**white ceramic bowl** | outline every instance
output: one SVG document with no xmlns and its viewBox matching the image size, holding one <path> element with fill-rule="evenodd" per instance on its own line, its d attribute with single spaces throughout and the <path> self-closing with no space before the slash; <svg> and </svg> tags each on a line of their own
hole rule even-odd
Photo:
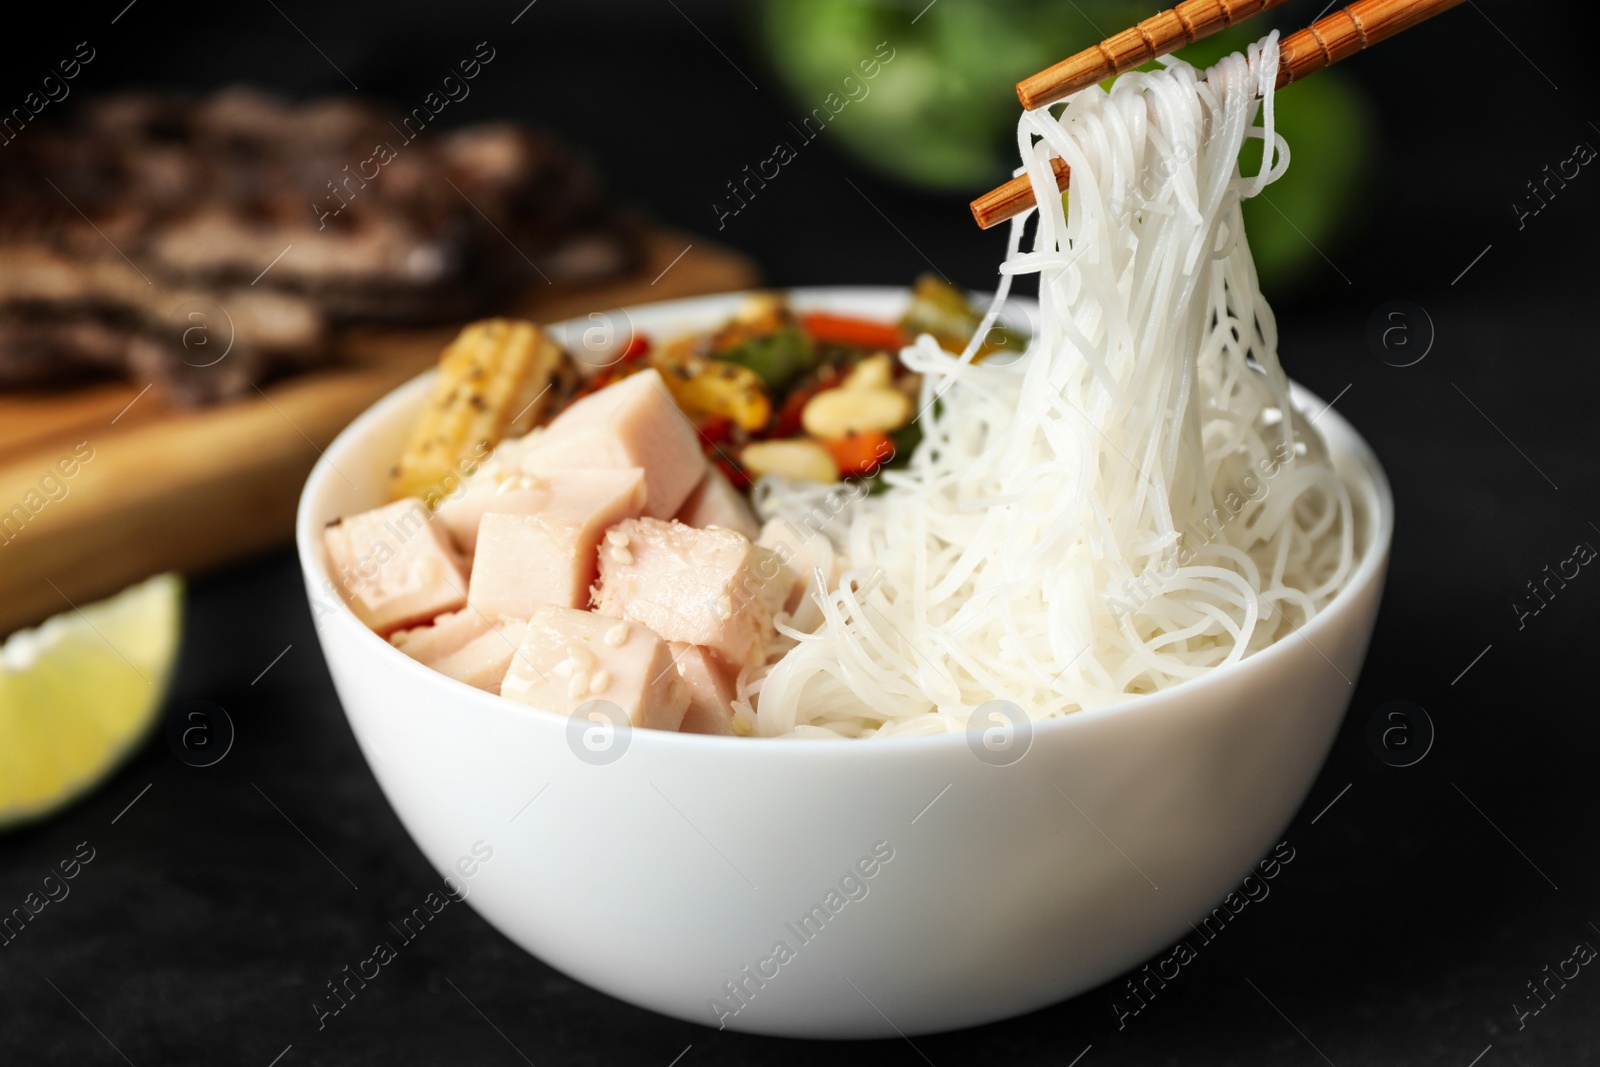
<svg viewBox="0 0 1600 1067">
<path fill-rule="evenodd" d="M 1358 496 L 1365 555 L 1347 588 L 1300 633 L 1232 666 L 1158 694 L 1036 725 L 1026 756 L 1005 767 L 978 758 L 966 735 L 851 742 L 759 740 L 641 731 L 615 737 L 604 764 L 572 737 L 569 718 L 503 700 L 431 672 L 362 627 L 329 590 L 321 534 L 327 520 L 379 504 L 387 470 L 432 378 L 427 374 L 384 398 L 337 437 L 310 476 L 299 505 L 297 542 L 325 656 L 354 733 L 385 794 L 421 850 L 503 934 L 561 971 L 623 1000 L 687 1020 L 766 1034 L 815 1037 L 881 1037 L 966 1027 L 1024 1013 L 1094 987 L 1175 942 L 1274 846 L 1311 786 L 1349 703 L 1375 620 L 1393 527 L 1393 503 L 1385 477 L 1365 442 L 1331 409 L 1317 422 Z M 733 294 L 629 309 L 633 326 L 663 337 L 720 322 L 740 298 Z M 892 318 L 906 303 L 903 289 L 800 290 L 796 303 Z M 1315 411 L 1323 404 L 1301 391 L 1296 403 Z"/>
</svg>

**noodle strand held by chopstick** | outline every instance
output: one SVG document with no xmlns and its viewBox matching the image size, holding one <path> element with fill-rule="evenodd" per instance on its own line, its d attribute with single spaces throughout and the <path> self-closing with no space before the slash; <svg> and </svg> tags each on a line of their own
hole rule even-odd
<svg viewBox="0 0 1600 1067">
<path fill-rule="evenodd" d="M 920 442 L 905 469 L 885 473 L 886 491 L 849 502 L 825 530 L 849 567 L 834 590 L 814 579 L 805 625 L 792 625 L 765 665 L 741 677 L 739 715 L 761 735 L 860 737 L 963 730 L 974 708 L 1000 697 L 1039 717 L 1064 715 L 1163 689 L 1259 651 L 1313 617 L 1345 583 L 1357 558 L 1351 499 L 1320 438 L 1291 405 L 1272 313 L 1260 292 L 1239 205 L 1284 173 L 1290 155 L 1273 127 L 1276 34 L 1202 73 L 1179 61 L 1073 95 L 1056 118 L 1046 108 L 1021 115 L 1017 142 L 1039 204 L 1025 249 L 1027 219 L 1014 219 L 997 301 L 964 354 L 951 356 L 925 335 L 900 353 L 904 364 L 924 375 Z M 1041 326 L 1025 356 L 1004 366 L 975 361 L 977 349 L 1018 273 L 1038 273 Z M 760 487 L 758 505 L 766 516 L 800 517 L 830 489 L 771 482 Z M 1265 145 L 1259 172 L 1241 176 L 1238 155 L 1249 137 Z M 1049 163 L 1058 154 L 1072 169 L 1071 195 L 1058 196 Z"/>
</svg>

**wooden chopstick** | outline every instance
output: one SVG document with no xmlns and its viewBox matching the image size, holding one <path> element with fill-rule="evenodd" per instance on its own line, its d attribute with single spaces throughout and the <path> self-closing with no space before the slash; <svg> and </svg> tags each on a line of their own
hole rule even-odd
<svg viewBox="0 0 1600 1067">
<path fill-rule="evenodd" d="M 1185 1 L 1023 80 L 1015 86 L 1022 107 L 1031 110 L 1057 102 L 1075 92 L 1174 51 L 1284 2 L 1284 0 L 1183 0 Z"/>
<path fill-rule="evenodd" d="M 987 229 L 1033 208 L 1036 204 L 1029 176 L 1025 174 L 1012 179 L 971 201 L 970 207 L 974 218 L 980 228 Z M 1065 190 L 1069 186 L 1070 168 L 1060 157 L 1053 157 L 1050 162 L 1058 189 Z"/>
<path fill-rule="evenodd" d="M 1054 102 L 1109 75 L 1101 72 L 1119 73 L 1216 31 L 1229 23 L 1202 23 L 1193 12 L 1179 17 L 1179 9 L 1191 7 L 1223 7 L 1237 22 L 1246 6 L 1252 15 L 1283 1 L 1273 0 L 1188 0 L 1183 4 L 1017 84 L 1018 94 L 1025 100 L 1023 87 L 1032 84 L 1041 101 Z M 1283 87 L 1449 9 L 1463 0 L 1359 0 L 1282 40 L 1276 86 Z M 971 210 L 978 225 L 985 230 L 1036 206 L 1029 177 L 1021 175 L 971 201 Z M 1067 190 L 1070 174 L 1068 166 L 1058 158 L 1051 161 L 1058 189 Z M 1150 53 L 1121 66 L 1117 65 L 1134 55 L 1126 41 L 1130 34 Z M 1191 38 L 1172 33 L 1170 15 L 1181 26 L 1192 25 L 1198 32 Z M 1138 31 L 1155 23 L 1166 27 L 1161 37 L 1147 28 L 1148 40 Z M 1070 86 L 1052 97 L 1061 86 Z"/>
</svg>

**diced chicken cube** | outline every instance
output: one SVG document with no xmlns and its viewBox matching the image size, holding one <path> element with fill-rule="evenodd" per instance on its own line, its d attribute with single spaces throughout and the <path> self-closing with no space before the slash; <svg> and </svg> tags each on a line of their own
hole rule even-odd
<svg viewBox="0 0 1600 1067">
<path fill-rule="evenodd" d="M 501 458 L 505 445 L 500 448 L 453 491 L 435 505 L 435 515 L 444 525 L 459 549 L 470 558 L 475 551 L 479 522 L 484 514 L 491 510 L 513 513 L 533 513 L 546 499 L 543 483 L 533 482 L 524 486 L 522 479 L 530 474 L 515 463 Z"/>
<path fill-rule="evenodd" d="M 637 469 L 622 471 L 565 472 L 548 495 L 543 509 L 531 514 L 509 514 L 491 510 L 482 517 L 471 574 L 470 603 L 485 614 L 527 617 L 536 608 L 547 603 L 572 608 L 586 608 L 597 571 L 596 560 L 606 528 L 619 521 L 637 515 L 642 492 L 642 473 Z"/>
<path fill-rule="evenodd" d="M 410 657 L 426 664 L 431 664 L 458 650 L 476 638 L 495 628 L 497 620 L 468 607 L 458 611 L 441 615 L 428 624 L 396 631 L 389 638 L 390 643 Z"/>
<path fill-rule="evenodd" d="M 580 526 L 556 521 L 543 516 L 490 513 L 483 516 L 469 591 L 469 604 L 481 613 L 527 615 L 540 606 L 548 603 L 570 608 L 584 607 L 582 577 L 594 552 Z"/>
<path fill-rule="evenodd" d="M 525 635 L 526 621 L 505 617 L 493 618 L 469 607 L 460 611 L 440 616 L 430 625 L 396 632 L 390 639 L 392 644 L 412 658 L 448 676 L 496 694 L 514 654 Z"/>
<path fill-rule="evenodd" d="M 657 370 L 651 369 L 623 379 L 573 403 L 537 435 L 530 435 L 517 451 L 524 466 L 541 471 L 584 467 L 643 468 L 646 488 L 645 515 L 664 519 L 675 514 L 703 476 L 705 465 L 698 434 L 673 401 Z"/>
<path fill-rule="evenodd" d="M 593 597 L 597 612 L 640 623 L 669 640 L 706 646 L 734 668 L 760 663 L 773 636 L 772 617 L 789 590 L 790 580 L 777 556 L 734 531 L 722 529 L 698 530 L 674 521 L 645 518 L 624 521 L 607 533 L 607 549 L 600 554 L 600 580 Z"/>
<path fill-rule="evenodd" d="M 408 498 L 334 522 L 324 532 L 336 585 L 356 616 L 371 629 L 384 636 L 401 627 L 416 625 L 465 606 L 468 583 L 464 567 L 444 530 L 419 498 Z"/>
<path fill-rule="evenodd" d="M 456 544 L 469 556 L 475 553 L 481 518 L 487 513 L 552 515 L 566 522 L 587 522 L 596 517 L 605 525 L 642 514 L 646 491 L 642 468 L 538 470 L 523 464 L 496 461 L 482 466 L 455 495 L 445 499 L 435 510 Z"/>
<path fill-rule="evenodd" d="M 675 517 L 686 525 L 697 528 L 718 527 L 737 531 L 753 541 L 759 535 L 760 525 L 745 498 L 716 466 L 707 465 L 706 474 L 690 495 Z"/>
<path fill-rule="evenodd" d="M 840 577 L 840 561 L 833 545 L 824 534 L 781 519 L 772 519 L 762 527 L 755 543 L 773 551 L 793 578 L 782 605 L 799 628 L 809 632 L 821 619 L 820 609 L 804 610 L 816 583 L 815 573 L 820 569 L 826 589 L 833 589 Z"/>
<path fill-rule="evenodd" d="M 709 650 L 701 646 L 672 642 L 669 646 L 679 674 L 689 686 L 689 705 L 680 727 L 680 732 L 725 735 L 733 735 L 733 709 L 731 704 L 736 695 L 736 672 L 723 663 Z"/>
<path fill-rule="evenodd" d="M 679 676 L 665 641 L 642 626 L 589 612 L 549 605 L 535 611 L 529 620 L 523 642 L 508 667 L 501 686 L 501 695 L 518 702 L 569 715 L 591 700 L 606 700 L 617 706 L 633 726 L 677 731 L 689 704 L 689 685 Z"/>
<path fill-rule="evenodd" d="M 495 627 L 430 665 L 439 672 L 478 688 L 497 694 L 506 671 L 525 635 L 526 623 L 522 620 L 502 619 Z"/>
</svg>

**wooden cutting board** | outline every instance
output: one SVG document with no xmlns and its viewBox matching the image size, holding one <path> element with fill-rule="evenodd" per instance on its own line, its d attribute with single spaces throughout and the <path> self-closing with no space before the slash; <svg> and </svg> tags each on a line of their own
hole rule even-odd
<svg viewBox="0 0 1600 1067">
<path fill-rule="evenodd" d="M 201 410 L 176 410 L 139 384 L 105 383 L 57 391 L 0 393 L 0 635 L 116 591 L 151 574 L 173 569 L 191 575 L 290 542 L 297 496 L 321 449 L 354 417 L 394 387 L 433 365 L 460 325 L 425 329 L 352 331 L 339 339 L 340 365 L 283 380 L 239 400 Z M 591 287 L 538 287 L 504 312 L 551 323 L 595 310 L 750 287 L 759 281 L 755 266 L 739 254 L 680 233 L 654 230 L 648 237 L 645 268 L 633 277 Z"/>
</svg>

